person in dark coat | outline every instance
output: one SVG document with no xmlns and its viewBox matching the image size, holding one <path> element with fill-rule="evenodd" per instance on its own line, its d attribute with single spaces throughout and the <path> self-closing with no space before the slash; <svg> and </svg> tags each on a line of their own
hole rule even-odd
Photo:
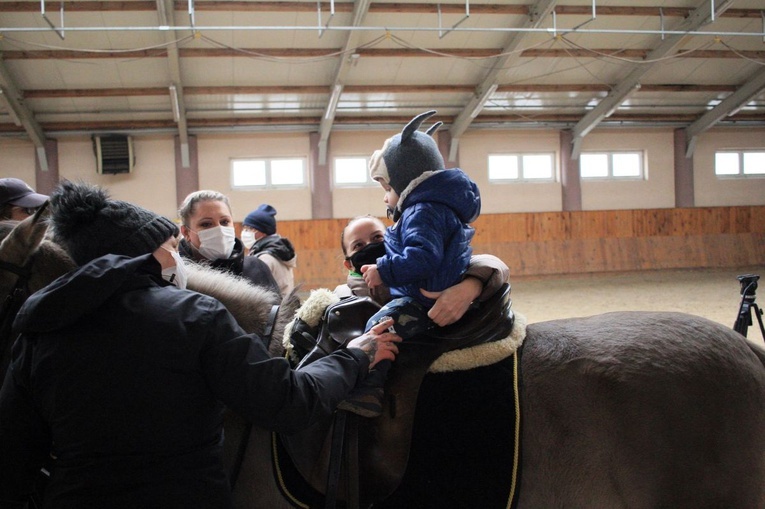
<svg viewBox="0 0 765 509">
<path fill-rule="evenodd" d="M 220 192 L 209 190 L 201 190 L 190 194 L 186 197 L 178 212 L 182 222 L 181 231 L 183 236 L 179 248 L 181 256 L 202 264 L 246 278 L 253 283 L 264 287 L 274 292 L 277 296 L 281 296 L 281 291 L 268 266 L 259 258 L 245 256 L 244 244 L 236 236 L 229 198 Z"/>
<path fill-rule="evenodd" d="M 19 335 L 0 394 L 0 507 L 23 507 L 36 473 L 47 459 L 55 458 L 52 476 L 45 491 L 45 509 L 84 508 L 230 509 L 232 505 L 229 483 L 222 461 L 222 418 L 225 404 L 262 428 L 294 433 L 326 418 L 378 360 L 395 358 L 397 336 L 377 330 L 352 340 L 349 346 L 294 372 L 285 358 L 271 358 L 257 334 L 245 334 L 219 300 L 185 289 L 184 260 L 176 253 L 178 228 L 172 221 L 129 203 L 113 200 L 100 188 L 64 182 L 51 196 L 53 236 L 80 266 L 31 296 L 20 310 L 13 328 Z"/>
</svg>

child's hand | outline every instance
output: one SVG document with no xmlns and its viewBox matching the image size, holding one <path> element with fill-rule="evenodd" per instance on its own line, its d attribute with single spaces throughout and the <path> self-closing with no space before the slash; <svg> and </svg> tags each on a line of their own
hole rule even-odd
<svg viewBox="0 0 765 509">
<path fill-rule="evenodd" d="M 383 283 L 376 264 L 372 265 L 365 265 L 361 267 L 361 272 L 365 281 L 365 282 L 370 290 L 373 290 L 379 286 L 381 286 Z"/>
</svg>

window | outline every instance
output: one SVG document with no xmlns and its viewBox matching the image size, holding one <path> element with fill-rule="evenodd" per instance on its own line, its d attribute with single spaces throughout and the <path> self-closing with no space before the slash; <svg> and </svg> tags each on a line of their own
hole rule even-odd
<svg viewBox="0 0 765 509">
<path fill-rule="evenodd" d="M 527 153 L 523 154 L 501 154 L 489 155 L 488 160 L 489 178 L 490 182 L 515 181 L 550 181 L 554 179 L 554 153 Z"/>
<path fill-rule="evenodd" d="M 339 187 L 354 187 L 371 185 L 376 184 L 369 176 L 368 161 L 367 157 L 360 156 L 358 157 L 339 157 L 334 159 L 334 184 Z"/>
<path fill-rule="evenodd" d="M 251 188 L 295 187 L 305 185 L 305 160 L 300 158 L 274 158 L 272 159 L 232 159 L 231 164 L 231 175 L 232 189 Z"/>
<path fill-rule="evenodd" d="M 636 179 L 643 178 L 644 174 L 643 163 L 643 156 L 642 152 L 620 152 L 589 152 L 580 154 L 580 174 L 582 178 L 605 179 Z"/>
<path fill-rule="evenodd" d="M 765 151 L 761 150 L 740 150 L 736 151 L 720 151 L 715 153 L 715 175 L 723 177 L 743 177 L 759 175 L 765 175 Z"/>
</svg>

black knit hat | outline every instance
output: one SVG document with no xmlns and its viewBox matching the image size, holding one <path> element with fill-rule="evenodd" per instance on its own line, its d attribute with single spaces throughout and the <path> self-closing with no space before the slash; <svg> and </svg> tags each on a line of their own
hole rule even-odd
<svg viewBox="0 0 765 509">
<path fill-rule="evenodd" d="M 87 184 L 63 181 L 51 196 L 52 224 L 55 241 L 64 247 L 78 265 L 82 265 L 94 259 L 107 254 L 115 254 L 133 257 L 151 253 L 171 237 L 178 236 L 179 227 L 169 219 L 130 203 L 111 199 L 106 191 L 98 187 Z"/>
<path fill-rule="evenodd" d="M 440 171 L 445 168 L 444 160 L 432 135 L 443 124 L 439 121 L 424 133 L 418 130 L 423 121 L 436 114 L 436 110 L 430 110 L 415 117 L 405 126 L 401 133 L 389 138 L 381 149 L 373 154 L 369 164 L 371 178 L 388 184 L 400 195 L 412 181 L 426 172 Z"/>
<path fill-rule="evenodd" d="M 276 233 L 276 223 L 275 216 L 277 212 L 275 208 L 267 204 L 262 204 L 256 209 L 249 213 L 243 221 L 243 225 L 251 227 L 267 235 L 271 235 Z"/>
</svg>

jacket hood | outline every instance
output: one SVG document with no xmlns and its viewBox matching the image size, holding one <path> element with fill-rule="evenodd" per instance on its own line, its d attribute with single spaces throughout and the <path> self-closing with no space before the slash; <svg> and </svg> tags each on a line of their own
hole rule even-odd
<svg viewBox="0 0 765 509">
<path fill-rule="evenodd" d="M 480 192 L 476 184 L 461 170 L 455 168 L 426 173 L 411 182 L 400 195 L 394 220 L 397 220 L 403 210 L 418 203 L 425 202 L 440 203 L 451 208 L 463 223 L 471 223 L 477 219 L 481 210 Z"/>
<path fill-rule="evenodd" d="M 262 253 L 266 253 L 270 254 L 288 266 L 296 266 L 296 259 L 295 250 L 289 239 L 282 237 L 276 233 L 263 238 L 253 244 L 249 254 L 252 255 L 259 255 Z"/>
<path fill-rule="evenodd" d="M 85 315 L 93 312 L 114 295 L 129 281 L 134 280 L 136 273 L 146 274 L 143 285 L 160 284 L 149 276 L 155 270 L 158 277 L 161 273 L 161 266 L 150 253 L 139 257 L 133 258 L 116 255 L 106 255 L 91 261 L 77 269 L 62 276 L 49 285 L 30 296 L 20 310 L 14 322 L 14 330 L 18 333 L 31 333 L 48 332 L 60 329 L 75 323 Z"/>
</svg>

